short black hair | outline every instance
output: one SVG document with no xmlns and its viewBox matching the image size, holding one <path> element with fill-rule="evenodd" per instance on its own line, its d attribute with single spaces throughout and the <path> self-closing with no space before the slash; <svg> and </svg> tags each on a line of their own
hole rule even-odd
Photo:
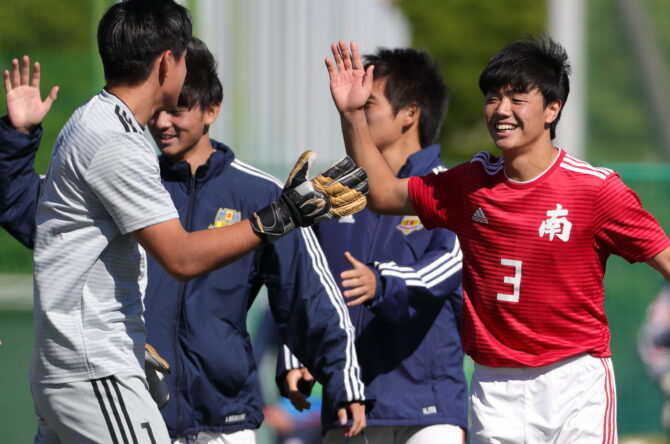
<svg viewBox="0 0 670 444">
<path fill-rule="evenodd" d="M 550 131 L 551 139 L 555 137 L 556 128 L 569 94 L 569 77 L 571 69 L 565 49 L 558 43 L 546 36 L 540 36 L 535 38 L 531 37 L 511 43 L 493 56 L 481 74 L 479 80 L 479 87 L 484 95 L 505 88 L 526 92 L 536 88 L 543 94 L 545 107 L 550 103 L 556 100 L 561 100 L 563 106 L 555 120 L 551 124 Z"/>
<path fill-rule="evenodd" d="M 387 79 L 384 92 L 396 114 L 403 108 L 415 101 L 421 112 L 419 123 L 419 134 L 421 146 L 425 147 L 433 143 L 439 134 L 447 110 L 449 99 L 449 91 L 439 72 L 438 66 L 428 53 L 410 48 L 398 48 L 394 49 L 378 48 L 374 54 L 364 55 L 365 67 L 374 65 L 374 73 L 375 79 Z"/>
<path fill-rule="evenodd" d="M 217 74 L 217 64 L 212 54 L 203 41 L 193 36 L 188 45 L 186 62 L 187 74 L 179 97 L 177 106 L 191 109 L 199 105 L 202 111 L 212 104 L 217 104 L 223 102 L 223 88 Z"/>
<path fill-rule="evenodd" d="M 115 4 L 108 9 L 99 23 L 97 36 L 99 53 L 102 60 L 105 78 L 108 86 L 120 85 L 135 86 L 146 80 L 157 57 L 166 50 L 171 50 L 177 60 L 183 55 L 191 36 L 192 30 L 191 16 L 187 9 L 171 0 L 127 0 Z"/>
</svg>

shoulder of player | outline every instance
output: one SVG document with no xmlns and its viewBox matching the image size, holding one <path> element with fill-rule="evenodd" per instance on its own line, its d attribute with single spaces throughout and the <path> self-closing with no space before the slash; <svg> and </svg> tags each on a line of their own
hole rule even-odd
<svg viewBox="0 0 670 444">
<path fill-rule="evenodd" d="M 151 145 L 144 135 L 144 130 L 127 110 L 114 102 L 104 101 L 99 95 L 94 97 L 77 109 L 64 129 L 65 132 L 70 126 L 74 135 L 83 140 L 88 139 L 95 140 L 98 145 L 117 139 L 133 140 L 136 144 Z"/>
<path fill-rule="evenodd" d="M 595 167 L 584 161 L 575 158 L 567 154 L 560 161 L 559 167 L 563 173 L 569 176 L 583 181 L 586 183 L 592 183 L 597 186 L 602 184 L 605 181 L 611 178 L 618 177 L 618 173 L 612 169 L 601 167 Z"/>
<path fill-rule="evenodd" d="M 470 167 L 479 166 L 485 172 L 489 175 L 494 175 L 500 172 L 503 168 L 503 157 L 497 157 L 490 153 L 485 151 L 483 151 L 475 154 L 468 163 L 461 165 L 466 165 Z"/>
</svg>

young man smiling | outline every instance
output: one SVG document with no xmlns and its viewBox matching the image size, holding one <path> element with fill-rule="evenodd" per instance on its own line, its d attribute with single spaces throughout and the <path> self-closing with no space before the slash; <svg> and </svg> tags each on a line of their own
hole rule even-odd
<svg viewBox="0 0 670 444">
<path fill-rule="evenodd" d="M 569 89 L 569 65 L 564 48 L 546 37 L 514 42 L 495 54 L 481 74 L 479 84 L 485 98 L 484 113 L 486 125 L 502 157 L 481 151 L 471 161 L 436 175 L 396 179 L 372 142 L 363 108 L 372 88 L 373 66 L 364 71 L 356 45 L 351 44 L 351 54 L 344 41 L 331 47 L 335 62 L 326 59 L 333 99 L 340 113 L 345 145 L 358 164 L 367 169 L 369 176 L 369 209 L 387 214 L 417 214 L 426 228 L 445 227 L 457 233 L 464 253 L 464 310 L 462 336 L 465 351 L 476 362 L 471 387 L 471 441 L 475 443 L 507 442 L 612 443 L 617 441 L 615 389 L 606 316 L 603 307 L 603 279 L 607 257 L 616 253 L 631 262 L 645 262 L 670 279 L 670 241 L 656 220 L 642 208 L 638 198 L 611 169 L 592 167 L 551 144 Z"/>
</svg>

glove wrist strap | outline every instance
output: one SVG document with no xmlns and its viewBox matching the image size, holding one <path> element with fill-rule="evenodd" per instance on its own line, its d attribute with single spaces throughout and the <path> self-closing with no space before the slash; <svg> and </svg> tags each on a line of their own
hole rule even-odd
<svg viewBox="0 0 670 444">
<path fill-rule="evenodd" d="M 251 227 L 264 242 L 272 242 L 293 230 L 296 226 L 293 220 L 289 206 L 282 199 L 271 204 L 252 214 L 250 218 Z"/>
</svg>

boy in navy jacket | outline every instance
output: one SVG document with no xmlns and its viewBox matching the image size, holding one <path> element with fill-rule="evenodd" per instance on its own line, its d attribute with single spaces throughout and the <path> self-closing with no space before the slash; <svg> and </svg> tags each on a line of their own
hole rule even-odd
<svg viewBox="0 0 670 444">
<path fill-rule="evenodd" d="M 459 332 L 462 301 L 461 286 L 462 255 L 456 234 L 444 229 L 426 230 L 416 216 L 383 216 L 364 210 L 354 215 L 322 224 L 314 230 L 328 259 L 332 274 L 341 278 L 341 285 L 356 332 L 356 346 L 364 382 L 376 399 L 375 409 L 368 413 L 365 437 L 359 436 L 349 442 L 377 444 L 463 443 L 467 424 L 467 390 L 463 370 L 463 353 Z M 408 49 L 380 49 L 375 54 L 366 56 L 366 65 L 374 65 L 373 91 L 364 108 L 372 139 L 387 163 L 398 177 L 429 174 L 444 170 L 439 157 L 439 145 L 431 145 L 438 134 L 447 108 L 448 93 L 434 63 L 426 53 Z M 342 442 L 342 431 L 337 428 L 336 414 L 326 401 L 323 408 L 325 443 Z M 287 385 L 296 386 L 296 381 L 310 376 L 298 369 L 287 372 Z M 293 389 L 290 395 L 297 407 L 306 407 L 301 396 Z M 297 364 L 288 360 L 284 365 L 283 372 Z"/>
</svg>

